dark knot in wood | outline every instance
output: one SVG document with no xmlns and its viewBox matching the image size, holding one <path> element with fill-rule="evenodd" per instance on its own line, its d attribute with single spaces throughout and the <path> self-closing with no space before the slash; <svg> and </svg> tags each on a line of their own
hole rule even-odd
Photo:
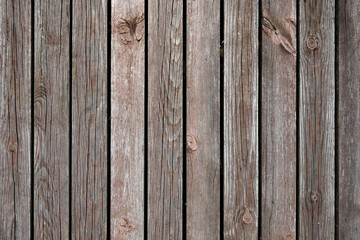
<svg viewBox="0 0 360 240">
<path fill-rule="evenodd" d="M 192 151 L 196 151 L 197 149 L 197 142 L 195 138 L 195 137 L 190 134 L 187 134 L 187 148 Z"/>
<path fill-rule="evenodd" d="M 17 143 L 15 142 L 10 142 L 8 145 L 8 151 L 12 153 L 15 153 L 17 148 Z"/>
<path fill-rule="evenodd" d="M 127 18 L 119 18 L 115 19 L 114 30 L 116 32 L 119 34 L 120 38 L 122 44 L 127 45 L 134 43 L 135 38 L 137 42 L 139 42 L 143 39 L 144 33 L 144 29 L 145 25 L 144 22 L 145 18 L 143 12 L 138 15 L 133 17 Z"/>
<path fill-rule="evenodd" d="M 293 236 L 289 234 L 289 236 L 288 234 L 285 238 L 285 240 L 293 240 L 297 239 Z"/>
<path fill-rule="evenodd" d="M 314 36 L 308 36 L 307 43 L 307 47 L 311 50 L 315 50 L 319 47 L 320 43 L 320 41 L 318 37 Z"/>
<path fill-rule="evenodd" d="M 253 220 L 253 217 L 248 208 L 246 208 L 243 216 L 243 222 L 246 224 L 251 224 Z"/>
<path fill-rule="evenodd" d="M 313 205 L 314 204 L 319 204 L 321 201 L 321 194 L 319 192 L 315 191 L 314 191 L 310 193 L 310 199 Z"/>
</svg>

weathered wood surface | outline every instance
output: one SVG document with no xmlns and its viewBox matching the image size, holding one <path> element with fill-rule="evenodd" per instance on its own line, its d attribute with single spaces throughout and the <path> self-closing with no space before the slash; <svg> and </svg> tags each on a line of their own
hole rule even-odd
<svg viewBox="0 0 360 240">
<path fill-rule="evenodd" d="M 145 25 L 144 12 L 144 0 L 133 1 L 119 0 L 112 0 L 112 8 L 111 63 L 111 231 L 111 235 L 112 239 L 144 239 L 144 126 L 145 122 L 144 117 L 145 62 L 144 55 L 145 42 L 144 29 Z"/>
<path fill-rule="evenodd" d="M 187 2 L 187 27 L 186 40 L 187 44 L 186 55 L 186 78 L 187 114 L 186 129 L 187 133 L 186 140 L 187 144 L 186 175 L 187 191 L 186 196 L 187 226 L 186 239 L 192 240 L 193 239 L 220 239 L 220 1 L 216 0 L 210 3 L 204 0 Z"/>
<path fill-rule="evenodd" d="M 273 2 L 262 0 L 262 60 L 261 99 L 261 114 L 262 118 L 261 127 L 261 179 L 262 181 L 261 198 L 262 224 L 261 235 L 262 239 L 295 239 L 296 231 L 296 0 L 289 1 L 285 0 Z"/>
<path fill-rule="evenodd" d="M 24 1 L 0 0 L 0 109 L 0 216 L 0 239 L 30 239 L 30 167 L 31 99 L 31 1 Z"/>
<path fill-rule="evenodd" d="M 183 233 L 182 221 L 183 187 L 183 0 L 170 1 L 166 0 L 159 1 L 149 0 L 148 43 L 148 132 L 148 234 L 148 239 L 182 239 Z"/>
<path fill-rule="evenodd" d="M 34 66 L 34 163 L 34 239 L 69 239 L 69 233 L 69 73 L 69 14 L 69 1 L 35 0 L 34 12 L 35 18 L 34 29 L 35 33 L 34 54 L 35 59 Z"/>
<path fill-rule="evenodd" d="M 335 0 L 309 0 L 300 2 L 300 17 L 299 21 L 300 33 L 299 39 L 300 69 L 299 120 L 300 126 L 299 130 L 300 138 L 300 165 L 299 174 L 300 178 L 299 215 L 299 239 L 333 239 L 335 227 L 334 201 L 335 197 L 334 173 L 334 150 L 335 146 L 334 121 L 335 114 L 334 110 L 335 72 L 335 61 L 334 57 L 335 49 L 335 24 L 334 20 L 335 14 Z"/>
<path fill-rule="evenodd" d="M 225 1 L 224 36 L 224 152 L 224 239 L 258 239 L 258 160 L 259 152 L 258 143 L 258 50 L 258 11 L 258 1 L 249 0 L 243 1 L 231 0 L 233 1 Z"/>
<path fill-rule="evenodd" d="M 356 0 L 349 0 L 345 1 L 339 1 L 339 78 L 338 127 L 338 142 L 339 180 L 339 200 L 338 204 L 339 218 L 338 222 L 339 226 L 339 239 L 360 239 L 360 211 L 359 207 L 360 199 L 360 101 L 360 82 L 359 84 L 360 72 L 359 66 L 360 58 L 360 54 L 359 50 L 360 44 L 360 32 L 359 23 L 360 17 L 359 12 L 360 6 L 360 2 Z"/>
<path fill-rule="evenodd" d="M 71 239 L 106 239 L 107 201 L 107 97 L 107 0 L 73 0 L 72 41 L 72 144 L 72 204 L 71 214 L 72 220 Z"/>
</svg>

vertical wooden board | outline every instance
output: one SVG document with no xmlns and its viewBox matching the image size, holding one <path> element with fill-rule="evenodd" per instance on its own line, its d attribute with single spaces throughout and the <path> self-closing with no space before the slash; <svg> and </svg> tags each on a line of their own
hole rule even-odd
<svg viewBox="0 0 360 240">
<path fill-rule="evenodd" d="M 225 5 L 225 10 L 224 63 L 224 239 L 258 239 L 258 233 L 258 114 L 258 5 L 258 1 L 249 0 L 243 1 L 232 0 L 230 1 L 224 1 Z"/>
<path fill-rule="evenodd" d="M 31 106 L 31 20 L 31 0 L 24 1 L 0 0 L 0 113 L 0 224 L 0 239 L 30 239 L 30 152 Z"/>
<path fill-rule="evenodd" d="M 334 103 L 335 70 L 334 58 L 335 46 L 334 42 L 335 30 L 334 18 L 335 10 L 334 0 L 309 0 L 300 2 L 300 34 L 299 38 L 300 70 L 300 98 L 299 121 L 300 127 L 299 131 L 300 137 L 300 172 L 299 227 L 300 239 L 333 239 L 335 227 L 334 206 L 335 192 L 334 181 Z"/>
<path fill-rule="evenodd" d="M 62 239 L 69 239 L 69 233 L 69 162 L 69 42 L 69 1 L 35 0 L 35 23 L 34 30 L 35 38 L 34 49 L 35 53 L 34 98 L 34 239 L 47 239 L 51 238 Z"/>
<path fill-rule="evenodd" d="M 339 125 L 338 134 L 339 138 L 338 142 L 339 180 L 339 210 L 339 239 L 359 239 L 360 235 L 360 210 L 359 206 L 360 200 L 360 109 L 360 85 L 359 81 L 360 75 L 359 65 L 360 59 L 360 54 L 359 50 L 360 42 L 360 29 L 358 25 L 360 18 L 359 12 L 360 6 L 360 2 L 356 0 L 348 0 L 346 1 L 339 1 L 339 79 L 339 103 L 338 107 Z"/>
<path fill-rule="evenodd" d="M 183 0 L 170 1 L 166 0 L 159 1 L 151 0 L 149 4 L 149 28 L 148 42 L 149 46 L 148 61 L 148 82 L 149 89 L 148 96 L 149 100 L 148 117 L 148 218 L 148 239 L 182 239 L 182 231 L 183 173 L 183 88 Z"/>
<path fill-rule="evenodd" d="M 72 51 L 72 190 L 72 207 L 71 211 L 72 221 L 72 239 L 106 239 L 107 205 L 107 84 L 107 0 L 73 0 Z"/>
<path fill-rule="evenodd" d="M 145 41 L 144 30 L 145 26 L 144 11 L 144 0 L 131 1 L 121 0 L 112 0 L 112 11 L 111 68 L 111 235 L 112 239 L 144 239 L 144 114 L 145 62 L 144 55 Z"/>
<path fill-rule="evenodd" d="M 187 1 L 187 31 L 186 35 L 187 41 L 187 67 L 186 65 L 187 84 L 186 89 L 187 93 L 187 137 L 186 135 L 187 147 L 186 171 L 187 179 L 187 197 L 186 202 L 187 210 L 187 239 L 220 239 L 220 1 L 216 0 L 210 3 L 204 0 L 198 1 Z"/>
<path fill-rule="evenodd" d="M 296 0 L 289 0 L 274 1 L 262 0 L 262 57 L 261 102 L 261 147 L 261 166 L 262 184 L 261 195 L 262 227 L 261 231 L 262 239 L 295 239 L 296 231 Z"/>
</svg>

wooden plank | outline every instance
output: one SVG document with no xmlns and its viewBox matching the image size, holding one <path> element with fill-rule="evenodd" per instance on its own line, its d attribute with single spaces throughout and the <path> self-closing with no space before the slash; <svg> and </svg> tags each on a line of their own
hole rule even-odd
<svg viewBox="0 0 360 240">
<path fill-rule="evenodd" d="M 183 0 L 170 1 L 166 0 L 159 1 L 151 0 L 149 4 L 149 29 L 148 42 L 149 46 L 148 61 L 149 100 L 148 117 L 148 217 L 148 239 L 182 239 L 182 233 L 183 175 L 183 60 Z"/>
<path fill-rule="evenodd" d="M 258 239 L 258 234 L 258 114 L 258 10 L 258 1 L 249 0 L 243 1 L 232 0 L 230 1 L 224 1 L 225 18 L 224 57 L 224 239 Z"/>
<path fill-rule="evenodd" d="M 131 1 L 123 0 L 112 0 L 112 11 L 111 68 L 111 235 L 112 239 L 144 239 L 144 123 L 144 101 L 145 69 L 144 65 L 145 61 L 144 56 L 145 41 L 144 30 L 145 25 L 144 12 L 144 0 Z"/>
<path fill-rule="evenodd" d="M 31 1 L 26 1 L 0 0 L 0 109 L 0 208 L 0 239 L 30 239 L 30 167 L 31 99 Z"/>
<path fill-rule="evenodd" d="M 295 239 L 296 231 L 296 0 L 284 0 L 271 2 L 262 0 L 262 50 L 261 109 L 261 129 L 262 145 L 261 152 L 262 204 L 261 209 L 262 213 L 261 234 L 263 239 Z"/>
<path fill-rule="evenodd" d="M 73 239 L 106 239 L 107 205 L 107 84 L 107 0 L 73 0 L 72 51 L 72 207 L 71 211 L 72 221 L 72 231 L 71 235 Z"/>
<path fill-rule="evenodd" d="M 359 45 L 360 29 L 357 24 L 360 19 L 359 11 L 360 7 L 360 2 L 355 0 L 339 1 L 339 98 L 338 112 L 339 120 L 338 139 L 339 182 L 339 239 L 358 239 L 360 235 L 360 211 L 359 207 L 360 199 L 360 140 L 360 86 L 359 79 L 360 75 L 359 64 L 360 58 Z"/>
<path fill-rule="evenodd" d="M 187 205 L 187 234 L 186 239 L 220 239 L 220 1 L 216 0 L 209 4 L 209 2 L 204 0 L 187 2 L 187 29 L 186 40 L 187 64 L 186 68 L 187 84 L 186 94 L 187 98 L 187 137 L 186 135 L 187 147 L 186 171 L 187 179 L 187 197 L 186 201 Z"/>
<path fill-rule="evenodd" d="M 35 0 L 35 50 L 34 115 L 34 204 L 34 239 L 45 239 L 49 238 L 68 239 L 69 235 L 69 181 L 69 76 L 69 1 Z"/>
<path fill-rule="evenodd" d="M 335 193 L 334 188 L 334 99 L 335 73 L 334 55 L 335 49 L 334 41 L 335 31 L 334 19 L 335 15 L 335 0 L 309 0 L 300 2 L 300 52 L 300 100 L 299 119 L 300 127 L 299 131 L 300 137 L 300 173 L 299 226 L 300 239 L 333 239 L 335 227 L 334 206 Z"/>
</svg>

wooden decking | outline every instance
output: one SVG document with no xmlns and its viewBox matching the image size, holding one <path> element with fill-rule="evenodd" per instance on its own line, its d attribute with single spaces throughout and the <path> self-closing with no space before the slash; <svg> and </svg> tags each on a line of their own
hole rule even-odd
<svg viewBox="0 0 360 240">
<path fill-rule="evenodd" d="M 235 239 L 289 240 L 302 239 L 360 239 L 360 26 L 360 2 L 356 0 L 217 0 L 210 1 L 162 0 L 0 0 L 0 239 L 186 239 L 190 240 Z"/>
</svg>

